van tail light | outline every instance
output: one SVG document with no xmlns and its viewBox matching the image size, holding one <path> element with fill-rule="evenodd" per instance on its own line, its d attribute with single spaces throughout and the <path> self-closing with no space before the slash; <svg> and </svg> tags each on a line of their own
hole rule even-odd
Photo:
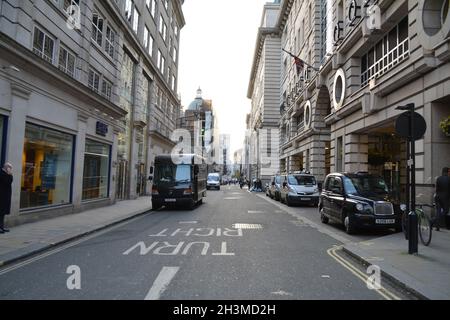
<svg viewBox="0 0 450 320">
<path fill-rule="evenodd" d="M 152 195 L 159 195 L 159 193 L 156 187 L 154 185 L 152 188 Z"/>
</svg>

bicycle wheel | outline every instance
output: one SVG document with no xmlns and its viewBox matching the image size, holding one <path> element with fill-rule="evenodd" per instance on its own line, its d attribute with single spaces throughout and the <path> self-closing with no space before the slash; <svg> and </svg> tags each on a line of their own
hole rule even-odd
<svg viewBox="0 0 450 320">
<path fill-rule="evenodd" d="M 422 211 L 420 213 L 418 212 L 419 235 L 422 243 L 423 243 L 423 245 L 427 246 L 430 244 L 432 236 L 432 229 L 431 222 L 427 215 Z"/>
</svg>

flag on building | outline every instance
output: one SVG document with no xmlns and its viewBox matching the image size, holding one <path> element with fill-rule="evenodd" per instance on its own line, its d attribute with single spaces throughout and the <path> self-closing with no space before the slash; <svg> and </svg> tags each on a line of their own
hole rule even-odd
<svg viewBox="0 0 450 320">
<path fill-rule="evenodd" d="M 296 66 L 297 74 L 298 75 L 300 75 L 303 71 L 304 66 L 304 62 L 299 58 L 298 57 L 294 57 L 294 62 Z"/>
</svg>

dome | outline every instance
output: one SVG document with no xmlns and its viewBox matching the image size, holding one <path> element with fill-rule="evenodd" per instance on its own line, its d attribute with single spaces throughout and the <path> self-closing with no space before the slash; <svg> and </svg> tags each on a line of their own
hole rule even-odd
<svg viewBox="0 0 450 320">
<path fill-rule="evenodd" d="M 202 111 L 206 105 L 204 100 L 202 97 L 202 91 L 200 87 L 197 91 L 197 94 L 195 100 L 190 103 L 188 109 L 186 110 L 195 111 Z"/>
</svg>

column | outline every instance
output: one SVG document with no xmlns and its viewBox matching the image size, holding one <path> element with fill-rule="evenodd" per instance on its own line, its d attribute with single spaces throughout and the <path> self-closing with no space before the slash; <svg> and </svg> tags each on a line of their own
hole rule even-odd
<svg viewBox="0 0 450 320">
<path fill-rule="evenodd" d="M 74 212 L 81 212 L 82 196 L 83 185 L 84 165 L 84 159 L 86 139 L 87 123 L 88 115 L 80 112 L 78 114 L 78 130 L 76 138 L 75 153 L 74 157 L 75 161 L 74 166 L 74 171 L 73 192 L 72 199 L 74 207 Z"/>
<path fill-rule="evenodd" d="M 31 90 L 19 84 L 11 83 L 11 88 L 12 108 L 8 126 L 6 153 L 6 161 L 11 163 L 13 166 L 13 177 L 11 207 L 11 215 L 18 215 L 20 208 L 21 181 L 22 171 L 22 158 L 24 146 L 24 140 L 26 120 L 29 107 L 29 101 Z"/>
<path fill-rule="evenodd" d="M 344 150 L 345 154 L 344 159 L 344 171 L 349 172 L 368 171 L 368 135 L 349 134 L 345 136 L 344 144 L 345 146 Z"/>
</svg>

